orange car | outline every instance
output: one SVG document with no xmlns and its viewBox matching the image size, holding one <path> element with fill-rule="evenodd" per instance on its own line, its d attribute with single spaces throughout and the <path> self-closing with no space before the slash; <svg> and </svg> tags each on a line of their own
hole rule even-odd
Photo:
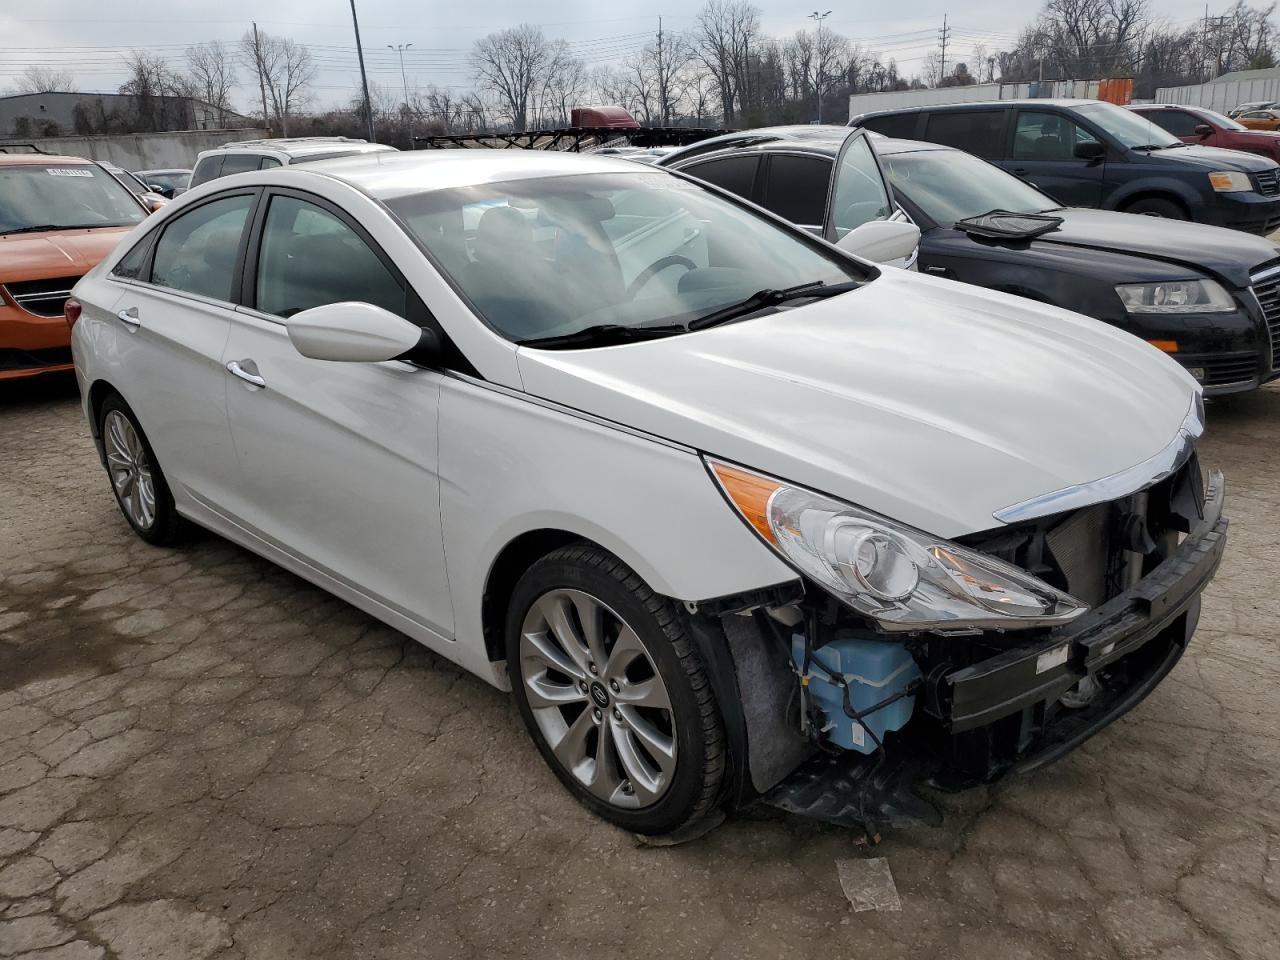
<svg viewBox="0 0 1280 960">
<path fill-rule="evenodd" d="M 76 281 L 114 248 L 118 240 L 149 213 L 128 190 L 95 163 L 79 158 L 34 154 L 0 154 L 0 381 L 72 369 L 69 328 L 62 309 Z"/>
<path fill-rule="evenodd" d="M 1247 128 L 1257 130 L 1274 131 L 1280 129 L 1280 111 L 1272 109 L 1264 109 L 1249 111 L 1241 114 L 1236 118 L 1238 122 Z"/>
</svg>

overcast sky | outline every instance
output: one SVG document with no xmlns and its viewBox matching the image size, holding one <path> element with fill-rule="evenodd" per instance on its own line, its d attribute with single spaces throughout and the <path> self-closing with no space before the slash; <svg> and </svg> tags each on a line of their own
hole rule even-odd
<svg viewBox="0 0 1280 960">
<path fill-rule="evenodd" d="M 348 0 L 134 0 L 105 4 L 98 0 L 0 0 L 0 92 L 6 92 L 29 63 L 53 64 L 71 73 L 82 90 L 114 91 L 123 79 L 120 57 L 132 47 L 144 47 L 181 65 L 184 47 L 206 40 L 236 41 L 256 18 L 260 29 L 287 35 L 310 46 L 320 69 L 314 92 L 317 107 L 348 101 L 359 82 Z M 541 24 L 549 37 L 564 37 L 590 66 L 618 62 L 653 39 L 661 14 L 666 30 L 678 31 L 692 28 L 699 0 L 636 0 L 610 5 L 582 0 L 488 0 L 483 4 L 439 0 L 356 0 L 370 78 L 398 95 L 401 87 L 397 56 L 387 44 L 414 43 L 404 59 L 410 87 L 470 85 L 466 55 L 472 41 L 488 32 L 525 21 Z M 978 41 L 994 49 L 1007 44 L 1036 7 L 1003 0 L 969 0 L 961 5 L 942 0 L 905 0 L 895 3 L 834 5 L 825 25 L 898 62 L 904 76 L 919 72 L 924 56 L 935 50 L 944 12 L 954 30 L 947 60 L 955 53 L 967 59 Z M 777 0 L 758 0 L 765 32 L 781 37 L 811 25 L 806 7 Z M 1152 11 L 1177 23 L 1189 23 L 1203 16 L 1203 0 L 1151 0 Z M 248 105 L 249 85 L 245 83 L 237 100 Z M 1229 5 L 1219 0 L 1210 7 L 1215 13 Z M 242 82 L 251 79 L 241 68 Z"/>
</svg>

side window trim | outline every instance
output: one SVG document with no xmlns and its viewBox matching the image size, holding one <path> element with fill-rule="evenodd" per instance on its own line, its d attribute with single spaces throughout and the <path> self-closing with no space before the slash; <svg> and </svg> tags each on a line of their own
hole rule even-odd
<svg viewBox="0 0 1280 960">
<path fill-rule="evenodd" d="M 360 224 L 344 210 L 323 197 L 301 189 L 282 187 L 263 189 L 251 221 L 239 276 L 240 283 L 238 304 L 257 316 L 282 325 L 286 323 L 285 319 L 259 310 L 257 306 L 257 276 L 263 232 L 271 200 L 276 197 L 289 197 L 312 204 L 333 216 L 352 231 L 371 251 L 400 285 L 405 295 L 405 311 L 408 316 L 412 296 L 416 296 L 402 271 Z"/>
<path fill-rule="evenodd" d="M 202 302 L 225 304 L 233 307 L 240 302 L 241 284 L 243 276 L 243 266 L 251 224 L 262 204 L 262 188 L 242 187 L 225 191 L 203 198 L 150 233 L 150 247 L 147 253 L 138 278 L 131 282 L 144 284 L 153 290 L 180 297 L 196 299 Z M 238 243 L 236 260 L 232 272 L 231 301 L 217 300 L 198 294 L 152 283 L 152 273 L 156 251 L 164 235 L 174 224 L 189 214 L 211 203 L 239 196 L 253 196 L 253 201 Z"/>
</svg>

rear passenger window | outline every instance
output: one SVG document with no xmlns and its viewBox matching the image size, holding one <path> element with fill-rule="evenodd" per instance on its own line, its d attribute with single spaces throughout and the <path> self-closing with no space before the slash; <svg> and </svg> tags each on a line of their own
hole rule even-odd
<svg viewBox="0 0 1280 960">
<path fill-rule="evenodd" d="M 832 167 L 831 161 L 823 158 L 777 154 L 770 157 L 766 182 L 766 191 L 762 205 L 784 219 L 800 225 L 822 225 Z"/>
<path fill-rule="evenodd" d="M 1003 153 L 1003 141 L 1006 111 L 1002 110 L 972 111 L 937 112 L 930 115 L 926 124 L 924 139 L 928 141 L 954 147 L 987 159 L 1000 159 Z"/>
<path fill-rule="evenodd" d="M 220 176 L 225 177 L 240 173 L 257 170 L 262 156 L 257 154 L 248 153 L 238 154 L 233 153 L 225 155 L 222 166 Z"/>
<path fill-rule="evenodd" d="M 189 184 L 189 189 L 198 185 L 215 179 L 219 176 L 224 156 L 220 154 L 202 158 L 197 163 L 193 171 Z"/>
<path fill-rule="evenodd" d="M 1014 160 L 1029 160 L 1054 161 L 1073 160 L 1075 144 L 1083 142 L 1097 142 L 1089 132 L 1061 114 L 1035 111 L 1019 111 L 1016 125 L 1012 155 Z"/>
<path fill-rule="evenodd" d="M 359 235 L 338 217 L 312 203 L 288 196 L 272 198 L 263 229 L 256 281 L 256 307 L 263 312 L 286 318 L 308 308 L 344 301 L 368 302 L 404 318 L 406 311 L 405 287 Z"/>
<path fill-rule="evenodd" d="M 707 161 L 682 168 L 689 174 L 745 198 L 750 199 L 759 160 L 756 156 L 745 157 L 738 156 Z"/>
<path fill-rule="evenodd" d="M 111 272 L 112 276 L 123 279 L 137 279 L 141 278 L 148 254 L 153 244 L 155 235 L 154 231 L 136 245 L 118 262 Z"/>
<path fill-rule="evenodd" d="M 259 165 L 259 169 L 269 169 L 281 166 L 281 161 L 274 157 L 263 155 Z"/>
<path fill-rule="evenodd" d="M 893 114 L 868 118 L 859 124 L 867 129 L 889 137 L 911 139 L 915 138 L 915 132 L 919 114 L 915 112 L 909 113 Z"/>
<path fill-rule="evenodd" d="M 211 201 L 177 217 L 166 227 L 156 246 L 151 282 L 156 285 L 225 301 L 231 301 L 235 268 L 242 233 L 254 200 L 253 194 L 244 194 Z"/>
</svg>

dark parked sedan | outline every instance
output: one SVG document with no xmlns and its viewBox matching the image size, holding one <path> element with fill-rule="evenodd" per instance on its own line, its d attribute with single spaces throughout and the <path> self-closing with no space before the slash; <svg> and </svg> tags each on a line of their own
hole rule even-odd
<svg viewBox="0 0 1280 960">
<path fill-rule="evenodd" d="M 1107 211 L 1065 208 L 1025 182 L 970 154 L 933 144 L 873 137 L 875 151 L 888 171 L 898 205 L 921 229 L 918 270 L 1020 295 L 1095 317 L 1133 333 L 1178 359 L 1213 395 L 1250 390 L 1280 374 L 1272 354 L 1272 338 L 1280 338 L 1280 249 L 1266 239 L 1231 230 Z M 835 126 L 755 130 L 706 141 L 666 157 L 661 163 L 721 185 L 821 234 L 832 215 L 827 203 L 834 163 L 848 130 Z M 1034 216 L 1024 220 L 988 217 L 994 210 Z"/>
</svg>

